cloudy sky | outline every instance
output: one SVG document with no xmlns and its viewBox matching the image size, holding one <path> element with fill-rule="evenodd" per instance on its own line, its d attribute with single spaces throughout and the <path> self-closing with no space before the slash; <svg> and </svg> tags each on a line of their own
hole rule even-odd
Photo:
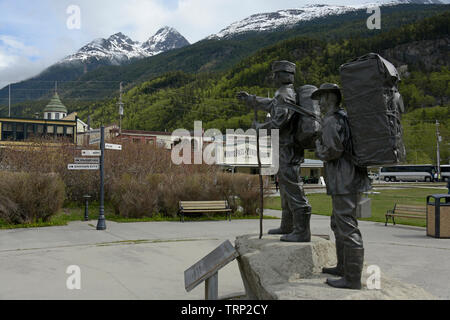
<svg viewBox="0 0 450 320">
<path fill-rule="evenodd" d="M 353 4 L 368 2 L 364 0 L 315 0 L 311 1 L 301 0 L 67 0 L 0 0 L 0 88 L 12 82 L 16 82 L 31 77 L 57 61 L 74 52 L 95 38 L 106 38 L 115 33 L 122 32 L 136 41 L 145 41 L 161 27 L 166 25 L 174 27 L 192 43 L 200 40 L 211 34 L 216 33 L 230 24 L 247 17 L 252 14 L 300 7 L 306 3 Z M 81 29 L 69 29 L 66 22 L 73 14 L 67 12 L 71 4 L 80 7 Z"/>
</svg>

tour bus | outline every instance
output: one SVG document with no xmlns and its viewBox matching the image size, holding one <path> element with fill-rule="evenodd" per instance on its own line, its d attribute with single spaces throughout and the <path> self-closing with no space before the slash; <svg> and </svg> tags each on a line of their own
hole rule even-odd
<svg viewBox="0 0 450 320">
<path fill-rule="evenodd" d="M 441 174 L 441 179 L 442 181 L 446 181 L 450 180 L 450 165 L 442 165 L 440 166 Z"/>
<path fill-rule="evenodd" d="M 384 167 L 380 168 L 379 177 L 380 180 L 395 182 L 396 181 L 424 181 L 429 182 L 434 181 L 434 177 L 436 170 L 433 165 L 398 165 L 396 166 Z"/>
</svg>

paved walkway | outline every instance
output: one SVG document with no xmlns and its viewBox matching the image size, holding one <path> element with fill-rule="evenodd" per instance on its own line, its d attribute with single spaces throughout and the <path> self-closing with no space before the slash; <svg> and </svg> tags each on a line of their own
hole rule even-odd
<svg viewBox="0 0 450 320">
<path fill-rule="evenodd" d="M 203 299 L 204 285 L 199 286 L 188 294 L 184 289 L 184 271 L 228 238 L 233 243 L 236 236 L 251 233 L 257 233 L 259 229 L 259 220 L 235 220 L 229 221 L 188 222 L 116 223 L 108 221 L 106 231 L 95 231 L 95 221 L 71 223 L 67 226 L 29 229 L 0 230 L 0 299 Z M 450 283 L 448 279 L 448 269 L 450 265 L 450 240 L 428 238 L 423 228 L 396 226 L 385 227 L 382 223 L 366 222 L 360 222 L 365 244 L 367 263 L 379 265 L 382 271 L 392 277 L 421 286 L 439 298 L 450 299 Z M 219 294 L 223 296 L 244 291 L 236 260 L 219 272 Z M 67 290 L 66 285 L 68 265 L 78 265 L 81 269 L 81 290 Z M 329 228 L 329 217 L 313 215 L 311 222 L 313 233 L 332 234 Z M 264 230 L 279 226 L 279 220 L 265 220 Z M 279 211 L 265 210 L 265 214 L 280 215 Z"/>
</svg>

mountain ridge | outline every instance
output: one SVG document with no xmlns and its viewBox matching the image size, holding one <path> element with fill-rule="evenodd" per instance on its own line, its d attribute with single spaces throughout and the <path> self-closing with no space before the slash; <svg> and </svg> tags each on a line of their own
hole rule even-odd
<svg viewBox="0 0 450 320">
<path fill-rule="evenodd" d="M 98 101 L 102 99 L 106 99 L 118 93 L 119 82 L 124 81 L 126 91 L 141 83 L 155 78 L 164 73 L 178 70 L 189 73 L 215 73 L 225 71 L 259 50 L 283 40 L 298 37 L 320 38 L 325 40 L 334 42 L 344 38 L 353 37 L 370 37 L 379 33 L 379 30 L 367 30 L 366 23 L 368 15 L 364 9 L 354 13 L 349 13 L 301 22 L 293 28 L 288 30 L 270 31 L 237 36 L 233 39 L 213 40 L 203 40 L 182 48 L 167 51 L 157 55 L 141 59 L 135 59 L 123 65 L 104 65 L 85 73 L 81 64 L 69 70 L 60 64 L 31 80 L 21 82 L 13 85 L 11 90 L 13 105 L 17 104 L 17 111 L 12 114 L 34 114 L 35 110 L 27 112 L 24 110 L 31 110 L 29 106 L 43 104 L 52 94 L 55 80 L 61 81 L 58 85 L 61 97 L 65 100 L 68 106 L 72 105 L 77 109 L 90 101 Z M 442 11 L 441 6 L 405 5 L 386 7 L 383 13 L 382 28 L 381 32 L 434 15 Z M 8 87 L 0 90 L 0 101 L 8 101 Z M 69 72 L 76 73 L 74 78 Z M 445 10 L 449 10 L 449 6 L 445 5 Z M 3 115 L 5 109 L 1 108 Z"/>
<path fill-rule="evenodd" d="M 308 21 L 327 16 L 338 15 L 370 8 L 377 6 L 381 7 L 392 6 L 403 4 L 445 4 L 438 0 L 390 0 L 386 1 L 371 2 L 354 5 L 339 5 L 317 4 L 310 4 L 299 8 L 285 9 L 272 12 L 260 13 L 254 14 L 242 20 L 234 22 L 227 27 L 215 34 L 210 35 L 205 39 L 225 39 L 249 32 L 260 32 L 282 28 L 291 28 L 302 21 Z"/>
<path fill-rule="evenodd" d="M 132 39 L 121 32 L 111 35 L 108 39 L 98 38 L 85 45 L 74 54 L 67 56 L 56 64 L 61 64 L 77 62 L 84 63 L 94 63 L 102 60 L 104 64 L 119 65 L 130 60 L 153 56 L 168 50 L 179 48 L 190 44 L 177 30 L 171 27 L 166 26 L 161 28 L 152 36 L 148 40 L 144 42 L 133 41 Z"/>
</svg>

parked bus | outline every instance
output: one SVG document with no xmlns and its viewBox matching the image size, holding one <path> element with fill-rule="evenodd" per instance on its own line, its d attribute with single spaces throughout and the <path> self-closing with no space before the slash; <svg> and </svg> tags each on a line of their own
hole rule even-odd
<svg viewBox="0 0 450 320">
<path fill-rule="evenodd" d="M 396 166 L 384 167 L 380 168 L 379 177 L 380 180 L 395 182 L 396 181 L 424 181 L 429 182 L 434 181 L 434 177 L 436 170 L 433 165 L 398 165 Z"/>
<path fill-rule="evenodd" d="M 450 180 L 450 165 L 442 165 L 440 166 L 441 174 L 441 179 L 442 181 L 446 181 Z"/>
</svg>

